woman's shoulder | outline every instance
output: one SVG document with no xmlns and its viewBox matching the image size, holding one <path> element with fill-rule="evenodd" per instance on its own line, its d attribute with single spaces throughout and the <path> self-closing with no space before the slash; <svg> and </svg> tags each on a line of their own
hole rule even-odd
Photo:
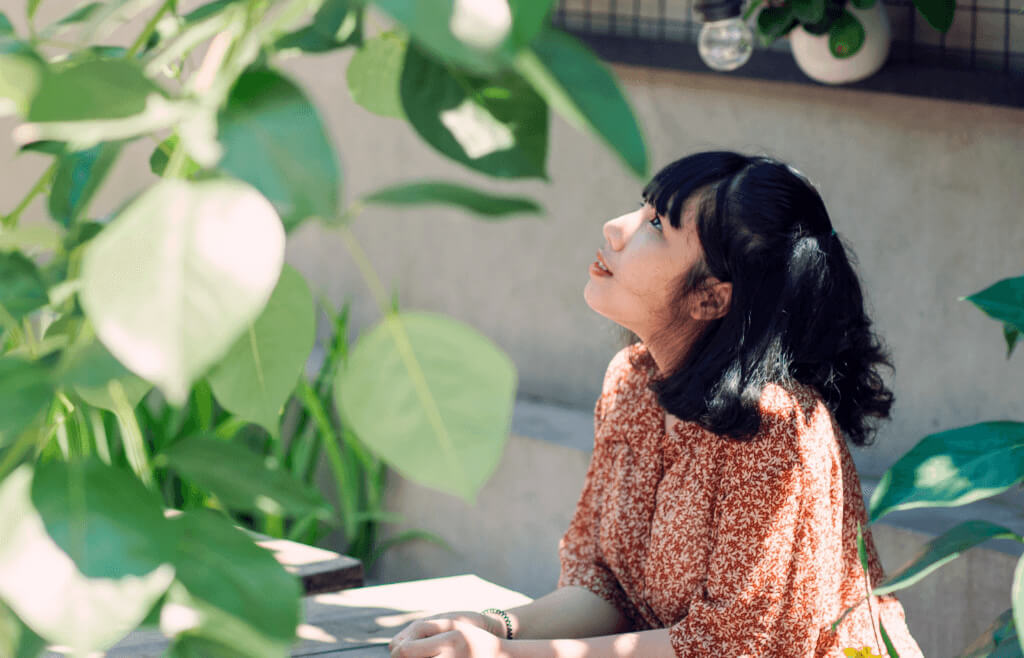
<svg viewBox="0 0 1024 658">
<path fill-rule="evenodd" d="M 645 345 L 641 341 L 626 346 L 619 350 L 612 358 L 607 367 L 602 388 L 602 394 L 611 393 L 617 390 L 639 388 L 645 387 L 651 376 L 653 362 Z"/>
<path fill-rule="evenodd" d="M 801 462 L 816 461 L 832 454 L 837 442 L 843 440 L 834 419 L 822 396 L 816 389 L 797 382 L 769 383 L 763 388 L 759 404 L 761 419 L 761 428 L 755 439 L 763 448 L 788 454 Z"/>
</svg>

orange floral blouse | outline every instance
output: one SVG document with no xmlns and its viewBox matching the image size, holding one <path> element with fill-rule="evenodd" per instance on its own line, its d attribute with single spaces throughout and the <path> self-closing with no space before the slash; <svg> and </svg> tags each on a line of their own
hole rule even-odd
<svg viewBox="0 0 1024 658">
<path fill-rule="evenodd" d="M 820 395 L 807 387 L 766 386 L 761 399 L 762 429 L 751 442 L 723 438 L 691 422 L 676 421 L 670 432 L 665 432 L 665 412 L 648 386 L 654 365 L 642 342 L 621 350 L 611 361 L 595 411 L 595 442 L 593 455 L 575 514 L 560 544 L 561 573 L 558 586 L 583 586 L 617 606 L 637 630 L 668 628 L 676 656 L 842 657 L 846 648 L 872 647 L 875 654 L 888 655 L 877 641 L 870 614 L 880 619 L 901 658 L 922 656 L 909 632 L 900 603 L 891 595 L 863 602 L 866 584 L 856 545 L 857 525 L 867 523 L 861 488 L 849 451 Z M 872 582 L 879 583 L 884 575 L 869 530 L 864 531 Z M 847 607 L 860 603 L 832 633 L 830 626 Z"/>
</svg>

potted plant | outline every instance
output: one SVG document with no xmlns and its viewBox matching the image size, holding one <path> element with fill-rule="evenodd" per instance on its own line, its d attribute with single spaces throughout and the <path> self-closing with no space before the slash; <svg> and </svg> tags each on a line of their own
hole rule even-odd
<svg viewBox="0 0 1024 658">
<path fill-rule="evenodd" d="M 771 1 L 765 6 L 762 0 L 755 0 L 747 11 L 748 16 L 760 8 L 755 27 L 763 44 L 767 45 L 789 34 L 794 59 L 804 73 L 817 81 L 829 84 L 842 84 L 862 80 L 878 71 L 888 58 L 891 36 L 891 31 L 884 4 L 878 0 L 791 0 Z M 956 3 L 951 0 L 914 0 L 914 4 L 932 27 L 942 32 L 949 31 Z"/>
</svg>

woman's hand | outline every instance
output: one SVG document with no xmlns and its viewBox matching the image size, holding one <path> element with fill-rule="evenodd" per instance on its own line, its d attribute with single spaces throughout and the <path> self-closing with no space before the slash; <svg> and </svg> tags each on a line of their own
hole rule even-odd
<svg viewBox="0 0 1024 658">
<path fill-rule="evenodd" d="M 502 641 L 496 632 L 504 636 L 505 627 L 497 628 L 497 620 L 476 612 L 451 612 L 414 622 L 393 637 L 389 645 L 392 658 L 424 658 L 436 656 L 447 658 L 494 658 L 502 654 Z"/>
</svg>

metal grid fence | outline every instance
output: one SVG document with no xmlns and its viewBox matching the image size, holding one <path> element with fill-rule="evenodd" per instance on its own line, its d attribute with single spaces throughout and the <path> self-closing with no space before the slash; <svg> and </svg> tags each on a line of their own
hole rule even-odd
<svg viewBox="0 0 1024 658">
<path fill-rule="evenodd" d="M 918 12 L 910 0 L 883 0 L 892 26 L 893 40 L 890 62 L 932 66 L 965 71 L 985 71 L 1015 77 L 1024 73 L 1024 0 L 958 0 L 953 23 L 945 35 L 933 29 Z M 694 0 L 559 0 L 553 19 L 555 24 L 577 34 L 687 43 L 695 44 L 701 25 L 699 16 L 694 13 Z M 768 48 L 774 50 L 788 50 L 788 42 L 783 38 Z"/>
</svg>

